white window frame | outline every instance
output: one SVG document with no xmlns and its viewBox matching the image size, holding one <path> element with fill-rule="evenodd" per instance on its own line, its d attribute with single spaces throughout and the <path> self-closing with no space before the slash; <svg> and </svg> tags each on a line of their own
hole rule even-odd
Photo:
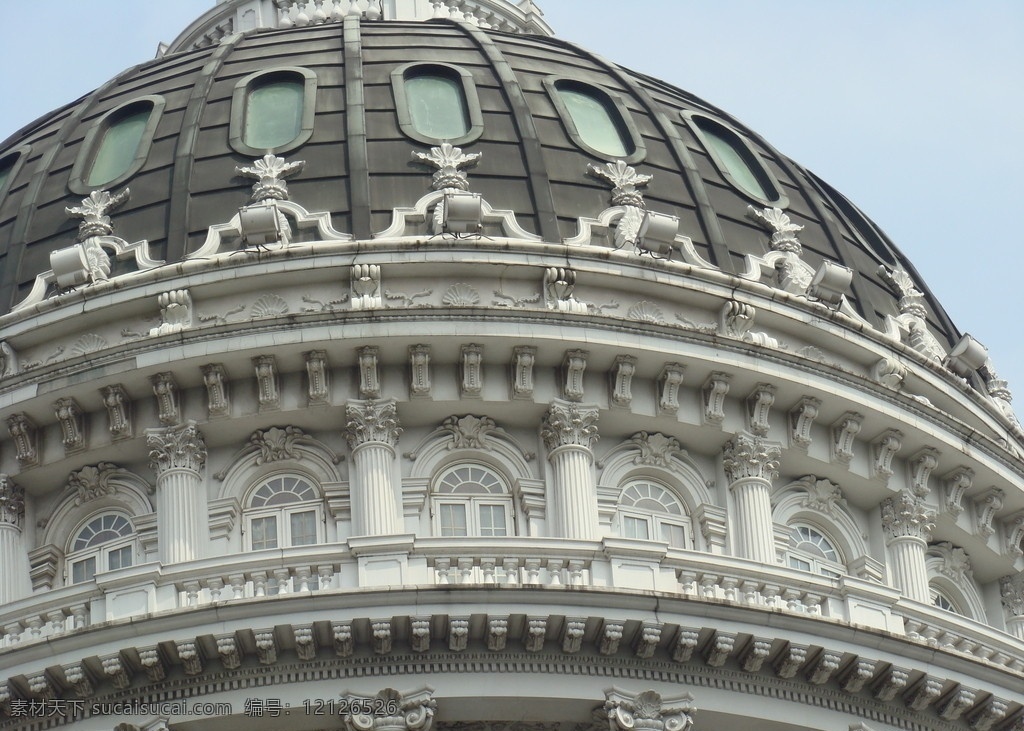
<svg viewBox="0 0 1024 731">
<path fill-rule="evenodd" d="M 138 543 L 136 531 L 129 516 L 119 512 L 106 512 L 92 516 L 77 527 L 69 542 L 69 550 L 65 557 L 66 584 L 79 584 L 93 581 L 96 576 L 109 572 L 136 565 L 138 557 Z M 73 551 L 74 544 L 79 541 L 82 532 L 97 521 L 101 521 L 108 516 L 123 519 L 131 532 L 114 539 L 105 541 Z M 75 567 L 91 559 L 95 561 L 92 575 L 75 581 Z M 109 563 L 112 556 L 120 553 L 128 548 L 130 563 L 112 568 Z"/>
<path fill-rule="evenodd" d="M 790 526 L 790 541 L 787 551 L 786 565 L 791 569 L 806 571 L 830 578 L 838 578 L 849 573 L 847 568 L 843 561 L 843 557 L 834 540 L 818 527 L 805 523 L 795 523 Z M 815 532 L 829 547 L 836 556 L 835 561 L 803 551 L 798 550 L 794 544 L 794 534 L 801 529 Z M 794 565 L 795 561 L 807 564 L 807 567 Z"/>
<path fill-rule="evenodd" d="M 476 463 L 459 463 L 443 471 L 435 481 L 431 496 L 431 512 L 434 534 L 440 537 L 462 537 L 453 535 L 444 536 L 441 518 L 441 506 L 456 505 L 464 506 L 466 514 L 466 537 L 507 537 L 516 535 L 515 517 L 513 509 L 512 499 L 504 479 L 494 470 L 487 466 Z M 505 522 L 505 534 L 500 536 L 482 536 L 481 510 L 485 507 L 501 507 Z M 490 478 L 490 489 L 482 485 L 480 490 L 470 492 L 474 483 L 467 474 L 465 479 L 460 481 L 457 475 L 461 471 L 475 471 L 484 471 Z M 450 485 L 454 491 L 440 492 Z M 461 486 L 469 486 L 466 491 L 460 491 Z"/>
<path fill-rule="evenodd" d="M 635 538 L 635 540 L 649 540 L 669 543 L 669 547 L 687 550 L 694 549 L 694 538 L 691 520 L 683 503 L 667 485 L 655 480 L 643 478 L 632 480 L 623 486 L 617 507 L 615 520 L 617 532 L 620 537 L 626 537 L 626 518 L 642 521 L 647 527 L 648 538 Z M 629 492 L 641 485 L 655 487 L 679 509 L 679 513 L 672 513 L 667 508 L 660 510 L 648 509 L 626 504 L 622 501 L 629 499 Z M 681 528 L 683 532 L 683 545 L 676 545 L 671 541 L 663 538 L 663 531 L 665 527 Z M 639 500 L 658 500 L 653 497 L 640 497 Z M 664 500 L 657 501 L 665 505 Z"/>
<path fill-rule="evenodd" d="M 325 533 L 323 501 L 317 484 L 305 476 L 292 473 L 282 473 L 265 477 L 258 482 L 251 492 L 247 501 L 248 506 L 245 512 L 245 549 L 250 550 L 274 550 L 294 547 L 291 522 L 291 515 L 313 512 L 316 531 L 315 540 L 311 543 L 303 543 L 299 546 L 318 545 L 325 542 Z M 252 503 L 262 488 L 278 480 L 297 480 L 306 484 L 318 496 L 316 499 L 252 507 Z M 268 517 L 276 517 L 276 546 L 255 548 L 252 541 L 254 533 L 253 522 Z"/>
</svg>

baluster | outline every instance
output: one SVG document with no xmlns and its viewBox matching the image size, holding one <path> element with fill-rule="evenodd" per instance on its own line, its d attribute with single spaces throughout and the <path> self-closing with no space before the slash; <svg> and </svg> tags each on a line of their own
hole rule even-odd
<svg viewBox="0 0 1024 731">
<path fill-rule="evenodd" d="M 765 605 L 772 608 L 778 608 L 780 587 L 766 584 L 763 589 L 763 594 Z"/>
<path fill-rule="evenodd" d="M 310 583 L 311 571 L 309 567 L 298 567 L 296 570 L 296 578 L 298 585 L 297 591 L 301 593 L 306 593 L 310 592 Z"/>
<path fill-rule="evenodd" d="M 442 585 L 450 583 L 449 578 L 449 573 L 451 565 L 451 559 L 437 559 L 435 563 L 436 579 L 436 583 Z"/>
<path fill-rule="evenodd" d="M 454 21 L 459 22 L 465 22 L 465 17 L 462 10 L 461 11 L 462 0 L 448 0 L 447 4 L 449 8 L 449 18 Z"/>
<path fill-rule="evenodd" d="M 717 590 L 718 576 L 711 574 L 704 574 L 701 578 L 701 584 L 703 597 L 709 599 L 716 598 Z"/>
<path fill-rule="evenodd" d="M 760 604 L 760 596 L 758 592 L 758 586 L 757 582 L 751 581 L 744 581 L 741 585 L 741 590 L 743 593 L 743 599 L 748 604 L 756 605 Z"/>
<path fill-rule="evenodd" d="M 254 597 L 265 597 L 267 594 L 267 589 L 268 577 L 266 572 L 262 571 L 258 571 L 251 574 L 254 590 Z"/>
<path fill-rule="evenodd" d="M 569 565 L 570 585 L 578 586 L 587 584 L 584 576 L 585 566 L 585 562 L 581 560 L 570 560 Z"/>
<path fill-rule="evenodd" d="M 221 602 L 221 594 L 225 585 L 223 580 L 219 578 L 213 578 L 206 583 L 210 593 L 211 602 L 216 603 Z"/>
<path fill-rule="evenodd" d="M 72 616 L 74 617 L 73 624 L 74 629 L 81 629 L 86 627 L 90 623 L 88 605 L 80 604 L 71 607 Z"/>
<path fill-rule="evenodd" d="M 345 12 L 342 6 L 342 2 L 345 0 L 332 0 L 332 10 L 330 16 L 330 22 L 341 22 L 345 16 Z"/>
<path fill-rule="evenodd" d="M 480 561 L 481 568 L 483 575 L 483 584 L 496 584 L 496 559 L 490 558 L 482 558 Z"/>
<path fill-rule="evenodd" d="M 369 0 L 366 12 L 366 18 L 371 21 L 376 21 L 381 19 L 383 15 L 380 0 Z"/>
<path fill-rule="evenodd" d="M 20 622 L 16 622 L 5 625 L 4 630 L 6 633 L 7 637 L 11 643 L 15 643 L 20 642 L 21 638 L 22 628 Z"/>
<path fill-rule="evenodd" d="M 473 558 L 460 558 L 458 561 L 458 584 L 473 584 L 473 571 L 475 562 Z"/>
<path fill-rule="evenodd" d="M 318 581 L 318 590 L 322 591 L 330 588 L 332 582 L 334 577 L 333 565 L 321 565 L 317 567 Z"/>
<path fill-rule="evenodd" d="M 433 8 L 433 19 L 443 19 L 448 17 L 447 7 L 442 0 L 431 0 L 431 4 Z"/>
<path fill-rule="evenodd" d="M 306 26 L 310 24 L 310 16 L 305 12 L 310 3 L 307 1 L 299 0 L 298 5 L 300 9 L 298 13 L 295 17 L 295 25 L 301 27 Z"/>
<path fill-rule="evenodd" d="M 801 592 L 795 589 L 786 589 L 783 593 L 783 597 L 787 603 L 787 608 L 789 611 L 799 613 L 803 611 L 803 607 L 800 601 Z"/>
<path fill-rule="evenodd" d="M 358 5 L 358 0 L 350 0 L 350 4 L 349 8 L 346 13 L 347 16 L 353 16 L 362 17 L 362 12 Z"/>
<path fill-rule="evenodd" d="M 278 10 L 278 28 L 290 28 L 294 26 L 294 22 L 290 16 L 291 9 L 294 4 L 294 0 L 275 0 L 275 5 Z"/>
<path fill-rule="evenodd" d="M 290 586 L 290 570 L 286 568 L 280 568 L 273 571 L 277 584 L 277 591 L 278 595 L 282 595 L 291 593 Z"/>
<path fill-rule="evenodd" d="M 526 559 L 525 565 L 526 575 L 526 584 L 531 585 L 536 585 L 540 584 L 540 576 L 541 564 L 540 559 Z"/>
<path fill-rule="evenodd" d="M 565 561 L 557 560 L 549 560 L 547 563 L 547 567 L 549 578 L 549 584 L 553 586 L 557 586 L 562 584 L 562 568 Z"/>
<path fill-rule="evenodd" d="M 184 587 L 186 594 L 186 606 L 191 607 L 196 607 L 199 603 L 199 595 L 201 588 L 199 581 L 189 581 L 184 583 Z"/>
<path fill-rule="evenodd" d="M 233 574 L 228 576 L 228 581 L 231 587 L 233 595 L 231 599 L 240 599 L 244 598 L 246 580 L 243 574 Z"/>
<path fill-rule="evenodd" d="M 66 618 L 64 612 L 61 610 L 55 610 L 48 613 L 47 617 L 51 634 L 62 634 L 66 628 Z"/>
<path fill-rule="evenodd" d="M 505 559 L 503 562 L 503 568 L 505 572 L 505 583 L 510 586 L 514 586 L 518 584 L 520 580 L 519 573 L 519 559 Z"/>
<path fill-rule="evenodd" d="M 324 0 L 314 0 L 315 8 L 312 19 L 312 23 L 316 25 L 323 24 L 328 21 L 328 16 L 323 8 Z"/>
<path fill-rule="evenodd" d="M 728 601 L 734 602 L 738 601 L 738 595 L 737 591 L 738 579 L 730 577 L 723 580 L 722 585 L 724 589 L 725 599 Z"/>
<path fill-rule="evenodd" d="M 42 635 L 42 630 L 45 623 L 43 617 L 39 615 L 35 615 L 28 620 L 26 626 L 28 633 L 32 639 L 36 639 Z"/>
</svg>

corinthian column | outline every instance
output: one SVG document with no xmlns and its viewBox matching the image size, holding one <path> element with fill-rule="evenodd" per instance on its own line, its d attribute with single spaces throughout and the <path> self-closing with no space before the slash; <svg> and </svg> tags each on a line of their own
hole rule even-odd
<svg viewBox="0 0 1024 731">
<path fill-rule="evenodd" d="M 745 432 L 737 434 L 725 444 L 723 452 L 723 464 L 734 498 L 735 518 L 732 522 L 736 537 L 734 546 L 738 556 L 768 564 L 777 564 L 771 503 L 770 498 L 772 482 L 778 475 L 781 446 Z"/>
<path fill-rule="evenodd" d="M 393 476 L 393 469 L 398 438 L 401 433 L 395 400 L 351 400 L 346 405 L 346 436 L 352 453 L 353 473 L 351 492 L 351 505 L 354 535 L 392 535 L 398 533 L 402 521 Z"/>
<path fill-rule="evenodd" d="M 145 430 L 150 453 L 151 466 L 156 475 L 156 482 L 159 556 L 162 563 L 171 564 L 206 557 L 209 538 L 208 498 L 202 475 L 207 455 L 205 443 L 194 422 L 190 421 L 180 426 Z"/>
<path fill-rule="evenodd" d="M 24 490 L 18 486 L 5 474 L 0 474 L 0 564 L 3 568 L 0 572 L 0 606 L 31 595 L 31 586 L 28 556 L 23 537 L 22 529 L 25 513 Z"/>
<path fill-rule="evenodd" d="M 1006 628 L 1008 633 L 1020 640 L 1024 640 L 1024 572 L 1015 575 L 1007 576 L 1000 579 L 1000 585 L 1002 602 L 1007 614 Z"/>
<path fill-rule="evenodd" d="M 551 496 L 551 529 L 554 536 L 577 539 L 592 540 L 596 538 L 599 519 L 596 486 L 592 470 L 593 458 L 592 446 L 599 438 L 596 424 L 599 415 L 597 406 L 588 406 L 557 399 L 552 402 L 542 425 L 541 435 L 548 450 L 548 458 L 553 468 L 553 490 Z"/>
<path fill-rule="evenodd" d="M 907 597 L 926 604 L 931 604 L 926 563 L 926 550 L 931 531 L 934 526 L 932 513 L 927 511 L 923 500 L 908 491 L 902 491 L 893 497 L 886 499 L 882 504 L 882 520 L 890 553 L 890 577 L 895 586 Z"/>
</svg>

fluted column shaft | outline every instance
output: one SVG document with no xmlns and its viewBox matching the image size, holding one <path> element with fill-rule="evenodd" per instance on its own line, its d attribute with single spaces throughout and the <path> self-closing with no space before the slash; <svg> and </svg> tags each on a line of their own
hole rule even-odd
<svg viewBox="0 0 1024 731">
<path fill-rule="evenodd" d="M 210 538 L 208 500 L 202 474 L 207 455 L 205 442 L 193 421 L 181 426 L 146 430 L 152 468 L 156 475 L 156 495 L 158 526 L 158 548 L 160 561 L 166 565 L 207 557 Z"/>
<path fill-rule="evenodd" d="M 1003 605 L 1008 615 L 1006 626 L 1007 632 L 1020 640 L 1024 640 L 1024 571 L 1015 575 L 1003 577 L 1000 581 L 1000 586 Z"/>
<path fill-rule="evenodd" d="M 0 606 L 28 597 L 32 592 L 28 557 L 22 529 L 25 511 L 24 490 L 11 481 L 7 475 L 0 474 L 0 568 Z"/>
<path fill-rule="evenodd" d="M 892 583 L 907 597 L 926 604 L 931 604 L 926 561 L 927 542 L 930 538 L 933 516 L 926 509 L 923 501 L 912 493 L 904 491 L 882 503 L 882 521 L 886 532 L 890 558 L 888 566 Z"/>
<path fill-rule="evenodd" d="M 723 452 L 723 463 L 733 496 L 735 518 L 732 522 L 735 537 L 734 550 L 739 557 L 768 564 L 777 564 L 771 500 L 772 481 L 778 474 L 781 447 L 777 444 L 747 433 L 739 433 L 726 443 Z"/>
<path fill-rule="evenodd" d="M 353 400 L 346 404 L 346 436 L 352 451 L 353 477 L 350 493 L 354 535 L 392 535 L 400 532 L 402 514 L 393 479 L 397 440 L 402 431 L 399 425 L 395 401 Z"/>
<path fill-rule="evenodd" d="M 593 472 L 593 456 L 592 447 L 598 438 L 597 426 L 598 408 L 555 399 L 551 406 L 542 425 L 542 437 L 548 449 L 548 457 L 553 469 L 552 492 L 550 496 L 550 515 L 551 535 L 559 537 L 587 540 L 595 540 L 599 520 L 596 484 Z"/>
</svg>

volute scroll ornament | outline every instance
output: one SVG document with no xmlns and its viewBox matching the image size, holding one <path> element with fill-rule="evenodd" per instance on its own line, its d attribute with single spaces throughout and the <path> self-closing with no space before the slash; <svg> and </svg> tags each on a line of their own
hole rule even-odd
<svg viewBox="0 0 1024 731">
<path fill-rule="evenodd" d="M 358 696 L 346 694 L 343 706 L 349 710 L 342 717 L 347 731 L 430 731 L 438 703 L 432 698 L 433 688 L 426 687 L 418 691 L 402 693 L 392 688 L 383 689 L 373 697 Z"/>
</svg>

